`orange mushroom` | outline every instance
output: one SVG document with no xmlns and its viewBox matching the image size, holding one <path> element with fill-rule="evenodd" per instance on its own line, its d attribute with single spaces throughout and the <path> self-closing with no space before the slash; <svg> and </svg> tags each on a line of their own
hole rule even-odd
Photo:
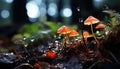
<svg viewBox="0 0 120 69">
<path fill-rule="evenodd" d="M 106 25 L 101 23 L 99 24 L 95 27 L 95 28 L 99 30 L 100 31 L 95 32 L 100 36 L 102 36 L 98 39 L 102 39 L 100 38 L 104 36 L 103 33 L 104 35 L 104 29 L 106 26 Z"/>
<path fill-rule="evenodd" d="M 70 37 L 74 37 L 74 43 L 77 47 L 78 46 L 78 42 L 76 42 L 75 37 L 76 36 L 80 35 L 79 34 L 76 30 L 72 30 L 69 34 Z"/>
<path fill-rule="evenodd" d="M 60 27 L 57 31 L 57 33 L 62 34 L 64 34 L 65 35 L 64 40 L 65 38 L 64 43 L 66 47 L 66 43 L 69 43 L 69 39 L 68 34 L 69 33 L 71 32 L 70 28 L 66 26 L 64 26 Z"/>
<path fill-rule="evenodd" d="M 89 38 L 90 36 L 90 34 L 86 31 L 84 32 L 83 33 L 83 37 L 85 38 Z"/>
<path fill-rule="evenodd" d="M 88 48 L 87 43 L 88 45 L 87 38 L 91 37 L 90 36 L 89 32 L 85 31 L 83 33 L 83 37 L 85 38 L 86 50 L 88 54 Z"/>
<path fill-rule="evenodd" d="M 62 34 L 67 34 L 71 32 L 72 31 L 68 28 L 70 27 L 65 26 L 60 27 L 57 31 L 57 33 Z"/>
<path fill-rule="evenodd" d="M 97 43 L 97 47 L 99 48 L 100 43 L 99 42 L 94 34 L 93 29 L 93 25 L 91 24 L 95 24 L 99 22 L 100 22 L 100 20 L 92 16 L 90 16 L 84 21 L 84 25 L 91 25 L 91 31 L 94 38 Z"/>
<path fill-rule="evenodd" d="M 94 28 L 99 29 L 103 29 L 107 26 L 106 25 L 101 23 L 102 24 L 99 24 Z"/>
<path fill-rule="evenodd" d="M 70 37 L 78 36 L 79 34 L 76 30 L 72 30 L 69 34 Z"/>
<path fill-rule="evenodd" d="M 95 24 L 99 22 L 100 22 L 100 20 L 92 16 L 90 16 L 84 21 L 84 25 L 88 25 Z"/>
</svg>

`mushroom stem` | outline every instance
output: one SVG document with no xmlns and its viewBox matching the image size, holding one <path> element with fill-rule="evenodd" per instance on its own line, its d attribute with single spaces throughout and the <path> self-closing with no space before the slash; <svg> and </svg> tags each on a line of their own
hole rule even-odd
<svg viewBox="0 0 120 69">
<path fill-rule="evenodd" d="M 65 35 L 64 39 L 63 43 L 64 41 L 64 47 L 66 47 L 66 39 L 67 41 L 66 37 Z"/>
<path fill-rule="evenodd" d="M 82 39 L 85 46 L 86 44 L 85 39 L 83 34 L 83 30 L 81 30 L 82 35 Z"/>
<path fill-rule="evenodd" d="M 87 44 L 87 38 L 85 38 L 85 41 L 86 51 L 88 54 L 88 44 L 87 46 L 88 42 Z"/>
<path fill-rule="evenodd" d="M 69 36 L 67 33 L 66 36 L 68 45 L 70 43 Z"/>
<path fill-rule="evenodd" d="M 94 34 L 93 30 L 93 26 L 91 22 L 91 31 L 94 38 L 97 44 L 97 48 L 101 47 L 100 46 L 100 43 L 99 42 Z"/>
<path fill-rule="evenodd" d="M 68 34 L 65 34 L 64 40 L 65 38 L 64 42 L 65 48 L 68 43 L 69 43 L 69 39 Z"/>
</svg>

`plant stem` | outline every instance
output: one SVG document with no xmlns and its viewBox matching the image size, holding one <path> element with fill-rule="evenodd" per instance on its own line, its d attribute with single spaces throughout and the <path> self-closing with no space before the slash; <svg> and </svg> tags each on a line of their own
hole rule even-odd
<svg viewBox="0 0 120 69">
<path fill-rule="evenodd" d="M 110 51 L 107 52 L 113 57 L 113 59 L 117 62 L 115 63 L 119 63 L 119 62 L 112 52 Z"/>
</svg>

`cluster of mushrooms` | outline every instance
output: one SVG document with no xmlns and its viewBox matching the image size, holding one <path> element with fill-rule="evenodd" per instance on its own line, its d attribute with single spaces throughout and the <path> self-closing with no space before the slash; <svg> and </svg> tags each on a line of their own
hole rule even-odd
<svg viewBox="0 0 120 69">
<path fill-rule="evenodd" d="M 106 25 L 102 23 L 100 23 L 100 20 L 92 16 L 90 16 L 84 21 L 84 25 L 90 25 L 91 30 L 92 34 L 89 33 L 89 31 L 84 31 L 80 34 L 78 33 L 81 33 L 76 30 L 71 30 L 68 26 L 64 26 L 66 25 L 60 27 L 57 31 L 58 36 L 57 38 L 56 36 L 57 40 L 55 40 L 55 48 L 50 48 L 50 51 L 46 52 L 46 56 L 50 58 L 55 58 L 53 59 L 58 58 L 64 59 L 67 58 L 69 56 L 71 57 L 73 55 L 77 55 L 75 54 L 79 55 L 80 58 L 82 58 L 82 60 L 89 61 L 94 60 L 94 58 L 97 59 L 95 58 L 100 58 L 101 56 L 101 54 L 99 50 L 101 47 L 101 43 L 99 37 L 97 37 L 93 31 L 93 24 L 97 24 L 95 28 L 100 30 L 99 31 L 99 32 L 106 27 Z M 103 37 L 104 39 L 104 36 L 100 35 L 102 39 Z M 90 38 L 91 38 L 91 40 L 87 40 Z M 93 56 L 92 57 L 92 58 L 89 57 Z M 51 45 L 50 47 L 52 47 Z M 70 54 L 71 53 L 73 54 Z"/>
<path fill-rule="evenodd" d="M 112 62 L 111 59 L 107 58 L 103 56 L 103 53 L 101 53 L 101 50 L 108 53 L 110 54 L 113 59 L 117 62 L 118 62 L 118 61 L 114 55 L 113 56 L 112 52 L 108 51 L 104 51 L 106 49 L 102 49 L 104 48 L 102 44 L 102 40 L 106 38 L 107 38 L 108 33 L 112 32 L 109 30 L 105 30 L 107 25 L 103 23 L 98 19 L 92 16 L 90 16 L 83 22 L 85 26 L 86 25 L 89 25 L 91 30 L 89 31 L 83 31 L 78 32 L 78 31 L 74 29 L 72 30 L 67 26 L 64 25 L 59 28 L 58 29 L 56 33 L 57 33 L 57 34 L 53 43 L 49 43 L 48 46 L 48 50 L 44 52 L 44 54 L 42 56 L 46 58 L 52 62 L 53 60 L 53 62 L 58 60 L 62 61 L 66 61 L 70 59 L 70 58 L 74 56 L 78 58 L 79 60 L 84 62 L 85 63 L 89 62 L 93 62 L 93 65 L 90 66 L 90 68 L 94 66 L 96 63 L 101 62 L 110 62 L 110 63 Z M 38 62 L 34 64 L 33 68 L 35 69 L 39 69 L 41 67 L 45 68 L 54 67 L 54 68 L 56 67 L 56 69 L 64 69 L 59 67 L 61 66 L 57 65 L 57 67 L 54 64 L 50 63 L 52 64 L 42 61 L 42 62 Z M 96 24 L 95 28 L 94 27 L 93 24 Z M 96 29 L 96 32 L 94 32 L 94 28 L 95 29 Z M 41 60 L 41 55 L 40 57 Z M 91 35 L 90 33 L 91 31 Z M 97 32 L 97 36 L 96 34 Z M 105 53 L 104 54 L 105 56 Z"/>
</svg>

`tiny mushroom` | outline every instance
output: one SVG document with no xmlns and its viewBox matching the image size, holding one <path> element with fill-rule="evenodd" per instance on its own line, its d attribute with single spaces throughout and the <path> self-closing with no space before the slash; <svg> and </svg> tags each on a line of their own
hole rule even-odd
<svg viewBox="0 0 120 69">
<path fill-rule="evenodd" d="M 97 38 L 100 39 L 104 37 L 102 34 L 104 34 L 104 30 L 106 26 L 107 25 L 101 23 L 99 24 L 95 27 L 95 28 L 99 30 L 100 31 L 95 32 L 100 36 L 102 36 Z"/>
<path fill-rule="evenodd" d="M 89 50 L 87 45 L 89 43 L 87 42 L 87 38 L 91 37 L 89 33 L 90 32 L 84 31 L 83 34 L 84 39 L 85 38 L 86 50 L 88 54 Z"/>
<path fill-rule="evenodd" d="M 99 24 L 94 28 L 99 29 L 103 29 L 107 26 L 106 25 L 101 23 Z"/>
<path fill-rule="evenodd" d="M 89 38 L 90 36 L 90 34 L 86 31 L 84 31 L 83 34 L 84 38 Z"/>
<path fill-rule="evenodd" d="M 76 30 L 72 30 L 69 34 L 70 37 L 78 36 L 79 34 Z"/>
<path fill-rule="evenodd" d="M 94 34 L 93 29 L 93 25 L 91 24 L 95 24 L 99 22 L 100 22 L 100 20 L 92 16 L 90 16 L 84 21 L 84 25 L 90 25 L 91 27 L 91 31 L 94 38 L 97 43 L 97 47 L 99 48 L 100 43 L 99 42 Z"/>
<path fill-rule="evenodd" d="M 84 25 L 88 25 L 95 24 L 99 22 L 100 22 L 100 20 L 92 16 L 90 16 L 84 21 Z"/>
<path fill-rule="evenodd" d="M 65 35 L 64 39 L 64 43 L 66 47 L 66 43 L 69 43 L 69 36 L 68 35 L 71 31 L 69 27 L 63 25 L 63 26 L 58 29 L 57 32 L 59 34 L 64 34 Z"/>
<path fill-rule="evenodd" d="M 79 34 L 76 30 L 72 30 L 69 34 L 70 37 L 74 37 L 74 43 L 77 47 L 79 43 L 76 41 L 75 36 L 78 36 Z"/>
<path fill-rule="evenodd" d="M 57 33 L 62 34 L 67 34 L 71 32 L 72 31 L 68 28 L 70 27 L 65 26 L 60 27 L 57 31 Z"/>
</svg>

